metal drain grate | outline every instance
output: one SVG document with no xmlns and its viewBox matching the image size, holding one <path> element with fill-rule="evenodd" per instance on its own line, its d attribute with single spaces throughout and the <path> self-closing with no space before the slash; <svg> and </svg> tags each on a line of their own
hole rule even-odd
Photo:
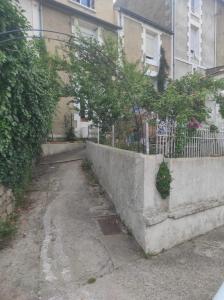
<svg viewBox="0 0 224 300">
<path fill-rule="evenodd" d="M 121 226 L 119 217 L 115 215 L 111 215 L 113 216 L 108 216 L 98 219 L 98 222 L 102 231 L 104 235 L 111 235 L 120 234 L 121 232 Z"/>
</svg>

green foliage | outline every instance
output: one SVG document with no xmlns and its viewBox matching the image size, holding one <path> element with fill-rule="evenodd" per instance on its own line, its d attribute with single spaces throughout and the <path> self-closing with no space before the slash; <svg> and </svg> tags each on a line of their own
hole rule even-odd
<svg viewBox="0 0 224 300">
<path fill-rule="evenodd" d="M 82 165 L 81 165 L 83 170 L 86 171 L 90 171 L 92 168 L 92 162 L 86 159 L 82 161 Z"/>
<path fill-rule="evenodd" d="M 73 126 L 69 127 L 66 131 L 66 139 L 67 141 L 71 141 L 71 142 L 76 140 L 76 137 L 74 131 L 74 127 Z"/>
<path fill-rule="evenodd" d="M 224 85 L 224 82 L 220 80 L 215 81 L 211 78 L 205 77 L 198 73 L 193 74 L 189 74 L 185 76 L 178 80 L 172 81 L 168 86 L 165 93 L 161 96 L 160 100 L 156 104 L 156 111 L 158 111 L 161 118 L 167 118 L 186 124 L 193 116 L 200 122 L 205 121 L 209 113 L 209 110 L 206 106 L 206 101 L 209 95 L 214 95 L 215 101 L 219 88 Z"/>
<path fill-rule="evenodd" d="M 10 237 L 11 236 L 15 233 L 16 229 L 16 227 L 14 223 L 10 220 L 8 220 L 4 221 L 0 219 L 0 241 Z"/>
<path fill-rule="evenodd" d="M 89 278 L 87 282 L 88 284 L 92 284 L 96 282 L 96 278 L 92 277 L 90 278 Z"/>
<path fill-rule="evenodd" d="M 114 39 L 106 39 L 102 45 L 95 40 L 90 38 L 85 38 L 79 35 L 71 41 L 69 52 L 70 62 L 66 67 L 66 69 L 70 75 L 70 83 L 67 87 L 66 91 L 68 96 L 73 96 L 76 102 L 80 104 L 82 117 L 86 116 L 96 124 L 99 124 L 104 132 L 117 120 L 133 113 L 133 108 L 139 107 L 144 108 L 151 109 L 150 105 L 156 98 L 156 93 L 149 77 L 139 70 L 137 65 L 128 63 L 123 54 L 119 53 L 117 43 L 114 42 Z"/>
<path fill-rule="evenodd" d="M 164 162 L 162 162 L 160 166 L 159 170 L 156 177 L 156 187 L 162 198 L 162 199 L 166 199 L 170 194 L 170 187 L 172 180 L 172 178 L 168 167 L 166 163 Z"/>
<path fill-rule="evenodd" d="M 219 131 L 218 127 L 216 125 L 212 124 L 212 126 L 211 124 L 209 130 L 210 128 L 210 132 L 214 133 L 218 133 Z"/>
<path fill-rule="evenodd" d="M 99 124 L 104 132 L 119 120 L 124 119 L 133 114 L 133 110 L 143 109 L 149 114 L 153 111 L 162 119 L 167 118 L 178 122 L 180 126 L 187 124 L 192 117 L 196 118 L 200 122 L 205 121 L 209 113 L 209 109 L 205 106 L 208 95 L 214 95 L 215 100 L 219 101 L 221 108 L 224 107 L 224 100 L 218 93 L 219 89 L 224 87 L 224 82 L 220 80 L 215 80 L 206 77 L 199 73 L 189 74 L 178 80 L 170 82 L 165 91 L 165 84 L 167 80 L 168 72 L 168 66 L 165 57 L 165 51 L 161 47 L 161 59 L 158 77 L 158 87 L 159 95 L 155 90 L 150 78 L 144 74 L 146 70 L 141 70 L 138 63 L 132 64 L 127 62 L 125 55 L 118 50 L 118 44 L 111 39 L 107 39 L 101 44 L 92 38 L 86 38 L 79 35 L 71 41 L 68 53 L 70 59 L 65 68 L 70 75 L 70 83 L 66 89 L 67 95 L 74 97 L 75 102 L 80 103 L 80 114 L 92 120 L 95 124 Z"/>
<path fill-rule="evenodd" d="M 20 33 L 13 33 L 0 36 L 0 137 L 0 182 L 15 189 L 21 186 L 27 173 L 27 170 L 31 168 L 32 162 L 40 152 L 40 146 L 44 138 L 47 136 L 55 106 L 58 100 L 59 92 L 59 83 L 54 59 L 49 57 L 46 50 L 43 42 L 36 42 L 28 41 L 24 32 L 29 26 L 19 9 L 9 1 L 0 1 L 0 32 L 16 29 L 20 29 Z M 15 40 L 1 42 L 10 38 Z"/>
<path fill-rule="evenodd" d="M 166 60 L 165 51 L 163 47 L 161 47 L 160 53 L 161 51 L 160 58 L 160 65 L 158 74 L 157 79 L 157 88 L 160 93 L 164 93 L 166 85 L 166 84 L 168 77 L 168 72 L 169 68 L 168 64 Z"/>
</svg>

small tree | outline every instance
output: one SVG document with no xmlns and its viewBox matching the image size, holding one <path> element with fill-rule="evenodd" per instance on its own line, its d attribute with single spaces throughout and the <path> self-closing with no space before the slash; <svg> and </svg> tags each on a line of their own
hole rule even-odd
<svg viewBox="0 0 224 300">
<path fill-rule="evenodd" d="M 193 74 L 189 74 L 185 76 L 180 79 L 170 82 L 165 92 L 161 95 L 159 100 L 156 104 L 156 110 L 162 119 L 168 118 L 172 120 L 176 121 L 182 124 L 187 124 L 193 116 L 197 121 L 201 122 L 205 121 L 209 114 L 209 110 L 206 105 L 206 101 L 209 95 L 213 96 L 214 100 L 220 99 L 219 94 L 220 89 L 224 88 L 224 80 L 215 80 L 211 78 L 206 77 L 199 73 L 195 73 Z"/>
<path fill-rule="evenodd" d="M 166 58 L 165 53 L 165 51 L 163 47 L 161 47 L 160 54 L 160 63 L 159 70 L 157 78 L 157 88 L 159 92 L 160 93 L 164 93 L 166 87 L 166 83 L 168 78 L 168 74 L 169 68 Z"/>
<path fill-rule="evenodd" d="M 123 53 L 119 53 L 117 44 L 114 39 L 107 39 L 103 44 L 99 44 L 96 40 L 79 35 L 71 41 L 69 49 L 69 63 L 66 68 L 70 75 L 70 82 L 67 88 L 67 95 L 74 97 L 77 103 L 80 103 L 82 117 L 85 114 L 96 123 L 100 124 L 103 130 L 111 126 L 117 120 L 134 114 L 133 110 L 144 108 L 149 111 L 152 109 L 151 105 L 155 98 L 156 93 L 150 78 L 138 69 L 138 65 L 128 63 Z"/>
</svg>

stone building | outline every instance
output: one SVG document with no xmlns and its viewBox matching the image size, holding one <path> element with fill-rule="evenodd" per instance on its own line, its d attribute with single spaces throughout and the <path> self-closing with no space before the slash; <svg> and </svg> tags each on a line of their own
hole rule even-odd
<svg viewBox="0 0 224 300">
<path fill-rule="evenodd" d="M 33 29 L 45 31 L 34 31 L 30 34 L 40 35 L 45 38 L 48 50 L 52 53 L 56 51 L 60 54 L 65 43 L 58 41 L 59 40 L 66 41 L 69 37 L 63 34 L 71 35 L 75 34 L 78 29 L 83 34 L 89 36 L 93 36 L 97 39 L 102 41 L 106 34 L 117 34 L 118 27 L 114 22 L 113 0 L 46 0 L 18 0 Z M 59 138 L 64 137 L 66 133 L 66 126 L 73 126 L 77 135 L 85 136 L 87 131 L 88 123 L 85 119 L 81 119 L 78 112 L 74 112 L 74 104 L 67 98 L 62 98 L 59 103 L 57 109 L 53 124 L 53 138 Z M 63 80 L 67 81 L 66 74 L 62 74 Z"/>
<path fill-rule="evenodd" d="M 170 8 L 168 5 L 161 9 L 159 6 L 159 1 L 152 1 L 152 6 L 149 0 L 134 1 L 124 0 L 118 0 L 115 4 L 115 9 L 117 24 L 121 27 L 120 36 L 128 60 L 132 62 L 138 62 L 145 65 L 148 69 L 148 74 L 152 77 L 156 77 L 158 73 L 160 60 L 160 50 L 162 46 L 165 51 L 167 63 L 168 63 L 171 77 L 172 75 L 172 33 Z"/>
<path fill-rule="evenodd" d="M 109 0 L 19 0 L 25 11 L 26 16 L 34 29 L 42 29 L 70 34 L 74 34 L 78 26 L 83 34 L 89 35 L 101 40 L 106 32 L 118 33 L 122 42 L 126 55 L 130 62 L 137 62 L 148 67 L 148 75 L 155 79 L 158 73 L 161 46 L 165 49 L 166 59 L 169 66 L 169 76 L 174 80 L 194 71 L 205 72 L 209 69 L 224 65 L 224 0 L 137 0 L 119 0 L 115 1 Z M 72 121 L 78 135 L 85 136 L 87 130 L 88 122 L 80 118 L 78 113 L 74 113 L 75 118 L 70 118 L 74 107 L 67 98 L 62 98 L 58 106 L 53 126 L 53 132 L 54 138 L 65 136 L 65 118 Z M 67 38 L 61 34 L 35 31 L 31 34 L 42 35 L 47 38 L 47 46 L 50 52 L 59 51 L 62 44 L 56 40 Z M 65 81 L 67 76 L 63 75 Z"/>
<path fill-rule="evenodd" d="M 172 74 L 172 78 L 176 79 L 188 73 L 191 73 L 197 70 L 203 72 L 207 69 L 213 68 L 224 64 L 224 0 L 218 0 L 141 0 L 137 1 L 129 0 L 117 0 L 116 5 L 121 8 L 120 11 L 130 11 L 142 17 L 158 27 L 161 27 L 173 32 L 171 45 L 172 58 L 168 60 Z M 133 29 L 133 21 L 132 24 L 125 24 L 125 34 L 128 36 Z M 138 40 L 143 36 L 140 29 Z M 133 47 L 135 48 L 136 38 L 134 37 Z M 152 43 L 157 44 L 156 40 L 151 39 Z M 132 56 L 135 55 L 133 51 Z M 167 51 L 169 57 L 169 51 Z"/>
<path fill-rule="evenodd" d="M 224 3 L 219 0 L 180 0 L 176 1 L 173 1 L 174 9 L 173 19 L 174 27 L 174 72 L 174 77 L 178 78 L 187 73 L 196 70 L 204 72 L 206 70 L 224 64 L 223 45 L 224 47 L 224 28 L 223 24 L 224 16 Z"/>
</svg>

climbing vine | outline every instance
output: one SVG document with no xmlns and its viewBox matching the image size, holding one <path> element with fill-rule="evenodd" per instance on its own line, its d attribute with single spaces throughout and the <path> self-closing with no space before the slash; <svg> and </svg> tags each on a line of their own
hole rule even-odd
<svg viewBox="0 0 224 300">
<path fill-rule="evenodd" d="M 47 134 L 50 126 L 52 117 L 59 95 L 59 82 L 54 59 L 48 55 L 43 42 L 34 42 L 27 39 L 25 32 L 29 27 L 19 8 L 18 8 L 10 1 L 0 1 L 0 32 L 5 32 L 16 29 L 17 32 L 8 34 L 0 35 L 0 182 L 15 189 L 21 186 L 28 174 L 33 161 L 40 152 L 40 146 Z"/>
</svg>

